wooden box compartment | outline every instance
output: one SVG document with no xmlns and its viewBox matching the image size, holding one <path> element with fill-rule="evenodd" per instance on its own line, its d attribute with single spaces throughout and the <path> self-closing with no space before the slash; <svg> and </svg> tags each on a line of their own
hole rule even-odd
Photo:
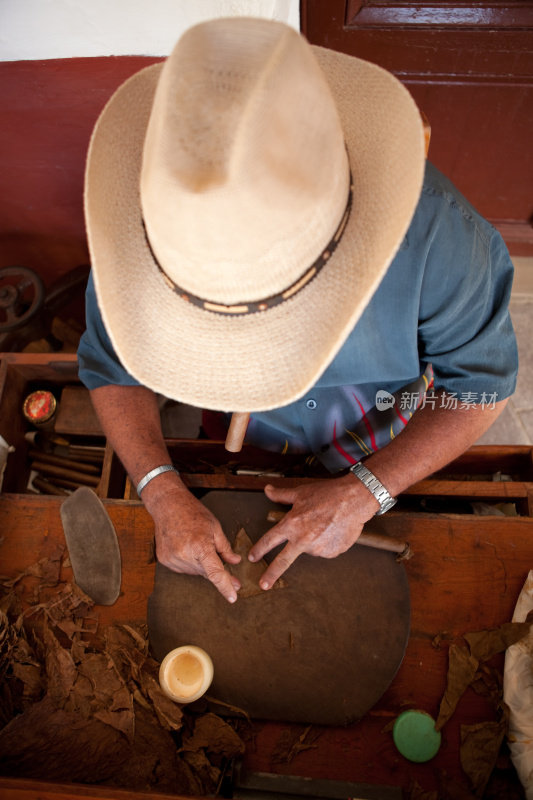
<svg viewBox="0 0 533 800">
<path fill-rule="evenodd" d="M 88 468 L 93 474 L 88 483 L 102 496 L 122 496 L 124 479 L 118 460 L 107 446 L 93 410 L 88 393 L 79 382 L 76 356 L 72 354 L 27 354 L 8 353 L 0 355 L 0 433 L 8 444 L 14 448 L 14 452 L 9 453 L 2 486 L 2 492 L 27 493 L 33 491 L 28 487 L 32 461 L 39 457 L 30 454 L 39 450 L 38 440 L 51 436 L 58 437 L 69 443 L 70 448 L 60 447 L 64 452 L 73 447 L 74 451 L 89 447 L 101 451 L 100 466 L 96 469 Z M 25 396 L 37 389 L 51 390 L 58 402 L 58 408 L 51 428 L 40 430 L 28 422 L 23 415 L 22 408 Z M 72 397 L 82 396 L 84 402 L 62 402 L 66 395 Z M 55 463 L 54 468 L 73 470 L 72 466 Z M 26 438 L 29 433 L 37 434 L 37 440 L 33 443 Z M 57 460 L 57 454 L 50 458 L 48 453 L 48 461 Z M 79 455 L 67 456 L 75 461 Z M 59 461 L 66 457 L 63 453 Z"/>
</svg>

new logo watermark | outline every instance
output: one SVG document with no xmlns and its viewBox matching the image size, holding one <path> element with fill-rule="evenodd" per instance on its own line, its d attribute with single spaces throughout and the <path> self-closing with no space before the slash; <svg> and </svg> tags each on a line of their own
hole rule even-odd
<svg viewBox="0 0 533 800">
<path fill-rule="evenodd" d="M 381 411 L 385 411 L 393 407 L 396 401 L 396 398 L 386 390 L 377 390 L 376 396 L 375 403 L 377 410 Z"/>
</svg>

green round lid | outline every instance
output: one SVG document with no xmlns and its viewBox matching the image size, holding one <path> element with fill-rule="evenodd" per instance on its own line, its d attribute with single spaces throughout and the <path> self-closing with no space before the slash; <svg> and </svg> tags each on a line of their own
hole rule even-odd
<svg viewBox="0 0 533 800">
<path fill-rule="evenodd" d="M 435 729 L 435 722 L 431 716 L 424 711 L 410 710 L 400 714 L 395 721 L 393 729 L 393 740 L 399 752 L 407 759 L 414 762 L 425 762 L 434 757 L 440 748 L 441 738 L 441 733 Z"/>
</svg>

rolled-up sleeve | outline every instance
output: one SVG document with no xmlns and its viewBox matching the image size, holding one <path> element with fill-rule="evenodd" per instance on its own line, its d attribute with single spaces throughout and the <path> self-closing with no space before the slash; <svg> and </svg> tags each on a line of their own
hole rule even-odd
<svg viewBox="0 0 533 800">
<path fill-rule="evenodd" d="M 91 272 L 86 291 L 86 329 L 80 340 L 77 354 L 79 378 L 86 387 L 91 390 L 106 385 L 112 385 L 136 386 L 140 383 L 126 371 L 117 357 L 106 330 L 98 307 L 93 279 Z"/>
<path fill-rule="evenodd" d="M 461 209 L 455 207 L 450 214 L 442 215 L 433 228 L 428 242 L 427 257 L 420 297 L 418 342 L 421 361 L 433 364 L 436 388 L 460 395 L 489 395 L 498 401 L 510 396 L 515 389 L 518 366 L 517 345 L 508 307 L 513 279 L 513 265 L 501 236 L 487 223 L 480 225 Z"/>
</svg>

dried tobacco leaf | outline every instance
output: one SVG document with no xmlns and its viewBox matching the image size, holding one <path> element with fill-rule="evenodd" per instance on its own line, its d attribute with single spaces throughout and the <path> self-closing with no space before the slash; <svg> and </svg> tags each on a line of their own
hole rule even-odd
<svg viewBox="0 0 533 800">
<path fill-rule="evenodd" d="M 12 652 L 16 646 L 18 637 L 16 631 L 9 621 L 7 615 L 2 611 L 0 611 L 0 680 L 1 682 L 10 666 L 12 657 Z"/>
<path fill-rule="evenodd" d="M 161 726 L 167 730 L 179 730 L 183 724 L 183 714 L 181 707 L 164 694 L 159 684 L 151 675 L 144 673 L 142 676 L 142 691 L 144 695 L 152 701 L 154 709 Z"/>
<path fill-rule="evenodd" d="M 213 765 L 211 763 L 203 750 L 196 750 L 192 751 L 187 751 L 182 754 L 182 759 L 190 768 L 197 778 L 205 793 L 211 795 L 216 791 L 220 777 L 220 769 Z"/>
<path fill-rule="evenodd" d="M 14 662 L 12 666 L 12 671 L 13 677 L 18 679 L 23 683 L 22 698 L 25 701 L 37 701 L 42 695 L 44 688 L 40 666 L 34 663 L 26 663 Z"/>
<path fill-rule="evenodd" d="M 77 670 L 70 652 L 62 647 L 46 623 L 44 629 L 44 641 L 46 648 L 46 655 L 45 660 L 47 683 L 47 693 L 56 708 L 61 708 L 67 700 L 77 678 Z"/>
<path fill-rule="evenodd" d="M 461 697 L 474 678 L 479 664 L 478 660 L 472 656 L 466 647 L 452 644 L 449 649 L 449 664 L 446 689 L 440 705 L 439 714 L 435 726 L 436 730 L 441 730 L 444 725 L 451 717 Z"/>
<path fill-rule="evenodd" d="M 58 545 L 50 557 L 43 558 L 26 569 L 23 575 L 30 576 L 39 578 L 41 587 L 55 587 L 59 583 L 62 559 L 65 547 Z"/>
<path fill-rule="evenodd" d="M 234 729 L 225 721 L 213 713 L 208 713 L 198 717 L 195 723 L 193 733 L 184 737 L 181 751 L 196 751 L 202 749 L 209 753 L 215 753 L 230 758 L 244 753 L 245 749 L 244 743 Z"/>
<path fill-rule="evenodd" d="M 312 726 L 307 726 L 302 732 L 295 732 L 291 730 L 283 730 L 280 736 L 273 751 L 272 760 L 275 763 L 290 763 L 297 754 L 306 750 L 316 748 L 315 740 L 320 736 L 320 731 Z"/>
<path fill-rule="evenodd" d="M 36 577 L 40 579 L 40 587 L 55 587 L 59 583 L 61 567 L 61 562 L 64 550 L 64 547 L 58 544 L 50 557 L 46 557 L 31 565 L 11 579 L 2 578 L 2 584 L 5 589 L 12 588 L 24 578 L 30 576 Z"/>
<path fill-rule="evenodd" d="M 78 665 L 78 672 L 82 675 L 89 679 L 92 685 L 95 703 L 107 709 L 113 703 L 115 696 L 124 688 L 124 682 L 116 670 L 112 662 L 108 659 L 107 655 L 100 653 L 87 653 Z"/>
<path fill-rule="evenodd" d="M 93 717 L 108 725 L 124 734 L 131 744 L 134 740 L 134 714 L 132 710 L 115 711 L 107 710 L 99 710 L 94 712 Z"/>
<path fill-rule="evenodd" d="M 127 758 L 127 743 L 125 737 L 97 720 L 83 720 L 78 716 L 57 708 L 48 694 L 43 700 L 30 706 L 22 715 L 18 715 L 0 731 L 0 774 L 11 776 L 59 781 L 100 782 L 112 775 L 117 763 Z"/>
<path fill-rule="evenodd" d="M 461 736 L 460 757 L 462 768 L 469 778 L 473 789 L 477 797 L 482 797 L 497 760 L 501 745 L 507 729 L 507 722 L 503 719 L 498 722 L 486 722 L 470 725 L 461 725 Z"/>
<path fill-rule="evenodd" d="M 0 668 L 11 677 L 0 686 L 0 726 L 0 774 L 58 781 L 108 784 L 126 788 L 164 791 L 188 795 L 206 794 L 215 788 L 220 772 L 209 760 L 203 747 L 198 751 L 178 751 L 184 712 L 163 693 L 157 680 L 159 665 L 149 656 L 146 632 L 130 624 L 107 627 L 103 646 L 100 639 L 92 638 L 90 645 L 79 638 L 91 628 L 93 602 L 74 584 L 60 585 L 52 596 L 35 591 L 40 601 L 14 621 L 0 615 Z M 207 739 L 211 723 L 200 724 L 196 734 L 218 759 L 219 753 L 233 750 L 241 753 L 245 747 L 235 732 L 220 719 L 212 743 Z M 26 640 L 23 623 L 31 617 L 32 645 Z M 51 573 L 43 564 L 33 573 L 50 577 Z M 4 608 L 14 609 L 16 603 L 10 601 Z"/>
<path fill-rule="evenodd" d="M 260 587 L 258 582 L 268 566 L 267 562 L 263 558 L 261 561 L 252 563 L 248 559 L 248 554 L 253 544 L 243 527 L 238 531 L 233 545 L 233 549 L 235 553 L 241 556 L 241 561 L 235 565 L 228 565 L 229 572 L 241 581 L 241 588 L 238 593 L 239 598 L 246 598 L 266 594 Z M 286 586 L 285 581 L 280 578 L 273 584 L 272 589 L 279 589 Z"/>
<path fill-rule="evenodd" d="M 114 664 L 118 672 L 126 682 L 132 679 L 139 683 L 141 670 L 147 659 L 148 642 L 135 630 L 136 637 L 133 633 L 134 629 L 129 626 L 114 625 L 107 628 L 105 632 L 105 650 Z"/>
<path fill-rule="evenodd" d="M 464 638 L 468 643 L 472 656 L 480 661 L 486 661 L 496 654 L 502 652 L 510 646 L 529 634 L 530 626 L 530 622 L 509 622 L 503 624 L 497 628 L 465 634 Z"/>
<path fill-rule="evenodd" d="M 446 690 L 442 699 L 436 726 L 439 731 L 452 715 L 464 691 L 473 683 L 478 671 L 480 661 L 486 661 L 496 654 L 528 635 L 531 622 L 517 623 L 503 623 L 498 628 L 464 634 L 468 648 L 453 644 L 449 647 L 449 664 Z M 481 684 L 477 680 L 474 688 L 481 690 Z"/>
</svg>

